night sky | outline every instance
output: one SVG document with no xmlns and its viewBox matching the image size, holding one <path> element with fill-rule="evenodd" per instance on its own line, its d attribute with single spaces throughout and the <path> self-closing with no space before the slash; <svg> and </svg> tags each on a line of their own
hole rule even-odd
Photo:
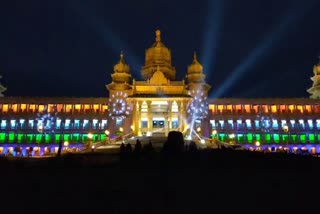
<svg viewBox="0 0 320 214">
<path fill-rule="evenodd" d="M 140 80 L 140 69 L 144 62 L 145 49 L 151 46 L 155 37 L 154 31 L 159 28 L 162 33 L 162 41 L 171 50 L 173 63 L 177 71 L 177 80 L 182 80 L 185 76 L 187 67 L 192 61 L 193 52 L 197 50 L 199 61 L 203 64 L 208 83 L 212 85 L 210 97 L 308 97 L 307 89 L 312 85 L 313 66 L 319 62 L 320 48 L 320 1 L 316 0 L 214 0 L 210 1 L 136 0 L 107 1 L 67 0 L 3 0 L 0 4 L 0 68 L 1 82 L 7 89 L 5 96 L 103 97 L 108 95 L 104 85 L 110 83 L 114 64 L 118 63 L 120 51 L 124 51 L 125 58 L 131 68 L 131 73 L 136 80 Z"/>
</svg>

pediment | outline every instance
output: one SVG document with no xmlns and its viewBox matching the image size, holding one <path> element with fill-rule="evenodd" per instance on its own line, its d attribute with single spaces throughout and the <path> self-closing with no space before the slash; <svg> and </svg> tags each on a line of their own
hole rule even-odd
<svg viewBox="0 0 320 214">
<path fill-rule="evenodd" d="M 165 76 L 161 71 L 157 70 L 150 79 L 150 84 L 155 85 L 164 85 L 168 84 L 168 80 Z"/>
</svg>

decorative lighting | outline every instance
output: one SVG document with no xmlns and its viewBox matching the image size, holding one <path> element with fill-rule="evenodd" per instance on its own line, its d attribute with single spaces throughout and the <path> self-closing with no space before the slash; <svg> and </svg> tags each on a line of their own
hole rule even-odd
<svg viewBox="0 0 320 214">
<path fill-rule="evenodd" d="M 57 112 L 56 107 L 55 105 L 51 113 L 48 112 L 47 106 L 44 106 L 44 108 L 42 112 L 37 114 L 37 119 L 36 117 L 37 123 L 37 128 L 38 132 L 43 133 L 54 133 L 54 127 L 57 119 Z"/>
<path fill-rule="evenodd" d="M 87 137 L 89 138 L 87 139 L 92 139 L 93 138 L 93 134 L 92 133 L 88 133 Z"/>
<path fill-rule="evenodd" d="M 119 129 L 120 132 L 123 132 L 124 130 L 121 126 Z"/>
<path fill-rule="evenodd" d="M 256 141 L 255 144 L 255 146 L 259 147 L 260 146 L 260 142 L 258 141 Z"/>
<path fill-rule="evenodd" d="M 108 137 L 110 133 L 109 130 L 105 130 L 105 133 Z"/>
<path fill-rule="evenodd" d="M 206 143 L 204 139 L 201 139 L 200 142 L 201 144 L 205 144 Z"/>
<path fill-rule="evenodd" d="M 217 130 L 212 130 L 211 134 L 212 132 L 212 135 L 216 135 L 217 134 Z"/>
<path fill-rule="evenodd" d="M 66 148 L 69 144 L 69 142 L 68 141 L 64 141 L 64 145 Z"/>
<path fill-rule="evenodd" d="M 128 105 L 127 104 L 126 99 L 128 95 L 127 94 L 127 93 L 120 91 L 119 93 L 119 91 L 115 93 L 111 95 L 111 96 L 109 99 L 109 105 L 110 107 L 109 112 L 109 116 L 115 119 L 116 118 L 120 118 L 124 119 L 125 118 L 129 115 L 131 111 L 131 107 Z"/>
<path fill-rule="evenodd" d="M 205 96 L 203 91 L 199 89 L 195 90 L 192 90 L 188 93 L 193 97 L 192 101 L 188 107 L 188 111 L 187 109 L 188 114 L 189 114 L 195 118 L 199 119 L 206 118 L 208 115 L 208 106 L 207 97 Z"/>
</svg>

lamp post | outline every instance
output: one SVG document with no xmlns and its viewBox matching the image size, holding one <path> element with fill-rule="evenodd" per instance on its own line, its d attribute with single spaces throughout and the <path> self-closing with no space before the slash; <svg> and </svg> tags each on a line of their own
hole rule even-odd
<svg viewBox="0 0 320 214">
<path fill-rule="evenodd" d="M 230 143 L 233 144 L 234 142 L 235 136 L 236 135 L 232 133 L 232 135 L 231 133 L 229 137 L 230 139 Z"/>
<path fill-rule="evenodd" d="M 41 139 L 38 143 L 38 147 L 39 155 L 40 157 L 40 144 L 42 140 L 44 129 L 44 127 L 42 123 L 38 125 L 40 126 L 37 127 L 37 130 L 40 134 L 41 132 Z"/>
<path fill-rule="evenodd" d="M 212 139 L 214 143 L 216 143 L 218 148 L 220 148 L 220 147 L 217 136 L 217 130 L 213 129 L 215 130 L 212 130 L 211 135 L 212 133 Z"/>
<path fill-rule="evenodd" d="M 68 141 L 64 141 L 64 145 L 66 153 L 68 151 L 68 147 L 69 143 Z"/>
<path fill-rule="evenodd" d="M 260 141 L 257 141 L 255 142 L 256 150 L 260 150 Z"/>
<path fill-rule="evenodd" d="M 106 139 L 106 143 L 109 143 L 109 134 L 110 134 L 109 130 L 105 130 Z"/>
<path fill-rule="evenodd" d="M 289 132 L 289 128 L 287 124 L 284 124 L 283 127 L 283 131 L 287 134 L 288 134 L 287 138 L 286 142 L 287 148 L 289 144 L 289 135 L 291 135 L 287 133 Z"/>
<path fill-rule="evenodd" d="M 92 147 L 93 141 L 92 143 L 93 135 L 92 133 L 88 133 L 87 138 L 88 136 L 88 142 L 89 140 L 88 144 L 88 148 Z"/>
</svg>

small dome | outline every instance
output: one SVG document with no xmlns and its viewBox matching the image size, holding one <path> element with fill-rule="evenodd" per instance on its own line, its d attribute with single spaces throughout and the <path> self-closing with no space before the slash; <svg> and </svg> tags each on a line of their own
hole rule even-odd
<svg viewBox="0 0 320 214">
<path fill-rule="evenodd" d="M 130 68 L 129 65 L 127 65 L 124 59 L 124 56 L 122 51 L 120 55 L 120 59 L 118 63 L 119 64 L 114 65 L 114 72 L 117 73 L 128 73 L 130 72 Z"/>
<path fill-rule="evenodd" d="M 192 64 L 188 66 L 188 74 L 193 73 L 202 73 L 203 71 L 203 66 L 198 62 L 196 52 L 194 52 L 193 60 Z"/>
</svg>

